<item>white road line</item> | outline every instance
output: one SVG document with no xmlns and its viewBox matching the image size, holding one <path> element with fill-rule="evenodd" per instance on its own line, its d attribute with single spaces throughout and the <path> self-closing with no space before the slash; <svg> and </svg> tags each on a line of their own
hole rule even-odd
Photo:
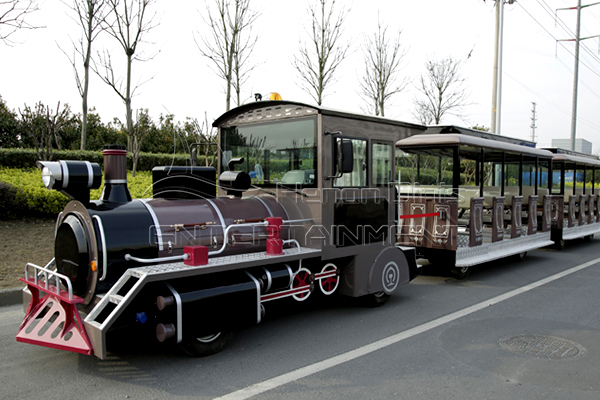
<svg viewBox="0 0 600 400">
<path fill-rule="evenodd" d="M 401 341 L 433 329 L 481 310 L 569 275 L 594 265 L 600 262 L 600 258 L 596 259 L 548 277 L 463 309 L 410 329 L 328 359 L 292 371 L 214 399 L 217 400 L 243 400 L 298 380 L 319 372 L 336 366 L 397 343 Z"/>
</svg>

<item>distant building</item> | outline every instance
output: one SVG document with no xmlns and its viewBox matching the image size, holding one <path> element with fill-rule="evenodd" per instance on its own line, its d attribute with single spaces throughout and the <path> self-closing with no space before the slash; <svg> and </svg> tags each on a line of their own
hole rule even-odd
<svg viewBox="0 0 600 400">
<path fill-rule="evenodd" d="M 578 152 L 588 154 L 592 154 L 592 143 L 584 139 L 576 138 L 575 141 L 575 146 L 574 150 Z M 552 147 L 554 147 L 571 150 L 571 139 L 552 139 Z"/>
</svg>

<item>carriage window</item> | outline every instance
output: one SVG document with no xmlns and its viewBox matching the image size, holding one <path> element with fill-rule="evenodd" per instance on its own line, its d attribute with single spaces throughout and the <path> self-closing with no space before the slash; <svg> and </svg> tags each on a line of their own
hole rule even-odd
<svg viewBox="0 0 600 400">
<path fill-rule="evenodd" d="M 339 187 L 356 187 L 367 186 L 367 148 L 368 148 L 366 140 L 355 139 L 351 139 L 353 147 L 353 172 L 349 173 L 345 173 L 339 178 L 335 179 L 334 186 Z"/>
<path fill-rule="evenodd" d="M 566 169 L 565 174 L 565 184 L 564 182 L 565 188 L 564 193 L 567 194 L 574 194 L 576 189 L 577 183 L 579 180 L 577 171 L 573 169 Z"/>
<path fill-rule="evenodd" d="M 535 164 L 533 163 L 525 163 L 524 161 L 523 167 L 522 178 L 522 182 L 524 187 L 531 187 L 535 186 L 536 177 L 538 176 L 538 172 L 536 171 Z M 547 182 L 547 178 L 546 176 L 546 180 Z M 547 188 L 547 184 L 546 182 L 546 186 Z"/>
<path fill-rule="evenodd" d="M 388 144 L 374 143 L 372 150 L 372 182 L 373 186 L 387 186 L 392 179 L 391 175 L 392 173 L 392 146 Z"/>
<path fill-rule="evenodd" d="M 552 175 L 552 194 L 561 194 L 561 189 L 562 173 L 560 169 L 554 169 Z"/>
<path fill-rule="evenodd" d="M 452 147 L 450 150 L 444 149 L 427 149 L 428 154 L 439 152 L 440 156 L 421 154 L 416 151 L 412 152 L 405 152 L 400 150 L 396 152 L 397 169 L 396 174 L 400 171 L 401 179 L 403 184 L 411 184 L 445 186 L 452 186 L 453 182 L 453 166 Z"/>
<path fill-rule="evenodd" d="M 548 179 L 549 181 L 550 177 L 550 166 L 548 161 L 540 161 L 539 164 L 539 168 L 537 176 L 538 180 L 538 188 L 543 188 L 547 189 L 549 185 Z"/>
<path fill-rule="evenodd" d="M 509 163 L 505 163 L 505 168 L 503 176 L 504 180 L 504 187 L 510 187 L 519 186 L 519 169 L 520 167 L 518 162 L 514 163 L 515 162 Z"/>
</svg>

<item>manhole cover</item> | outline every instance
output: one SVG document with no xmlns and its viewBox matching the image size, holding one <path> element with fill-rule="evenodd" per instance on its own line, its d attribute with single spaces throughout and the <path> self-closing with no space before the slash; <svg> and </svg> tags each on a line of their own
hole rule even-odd
<svg viewBox="0 0 600 400">
<path fill-rule="evenodd" d="M 576 359 L 582 357 L 585 353 L 585 348 L 579 344 L 566 339 L 548 336 L 530 335 L 521 335 L 508 338 L 504 338 L 500 340 L 500 345 L 504 348 L 512 352 L 540 358 L 555 359 Z"/>
</svg>

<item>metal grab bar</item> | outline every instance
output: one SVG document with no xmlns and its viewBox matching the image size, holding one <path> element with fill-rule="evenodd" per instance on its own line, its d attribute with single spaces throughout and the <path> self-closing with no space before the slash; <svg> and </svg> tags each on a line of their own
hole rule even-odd
<svg viewBox="0 0 600 400">
<path fill-rule="evenodd" d="M 107 252 L 106 243 L 103 225 L 102 221 L 100 217 L 94 214 L 93 219 L 97 221 L 99 230 L 100 237 L 102 248 L 103 272 L 101 277 L 98 281 L 104 281 L 107 275 Z"/>
<path fill-rule="evenodd" d="M 229 241 L 228 236 L 229 231 L 233 228 L 246 227 L 263 226 L 267 226 L 269 222 L 265 221 L 264 222 L 236 224 L 230 225 L 224 230 L 223 244 L 219 250 L 213 251 L 208 253 L 209 256 L 216 255 L 217 255 L 223 252 L 227 246 Z"/>
<path fill-rule="evenodd" d="M 186 260 L 189 258 L 188 254 L 184 254 L 179 256 L 175 256 L 150 259 L 145 259 L 132 256 L 130 254 L 126 254 L 124 257 L 126 261 L 135 261 L 141 263 L 156 263 L 176 261 Z"/>
<path fill-rule="evenodd" d="M 282 223 L 285 224 L 303 223 L 306 222 L 313 222 L 313 220 L 312 218 L 309 218 L 305 219 L 287 220 L 283 220 Z"/>
</svg>

